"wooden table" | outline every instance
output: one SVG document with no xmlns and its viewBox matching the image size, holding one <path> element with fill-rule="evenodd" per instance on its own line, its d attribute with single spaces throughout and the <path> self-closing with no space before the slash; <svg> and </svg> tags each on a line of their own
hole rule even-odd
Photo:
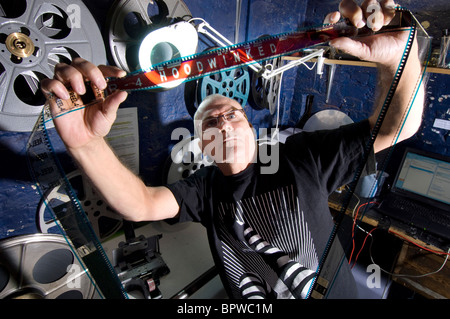
<svg viewBox="0 0 450 319">
<path fill-rule="evenodd" d="M 403 246 L 395 268 L 393 273 L 401 276 L 393 276 L 393 280 L 429 299 L 450 299 L 450 267 L 448 263 L 437 273 L 429 274 L 437 270 L 442 266 L 445 261 L 445 255 L 440 255 L 432 253 L 406 242 L 403 245 Z M 421 277 L 406 277 L 402 275 L 423 276 Z M 428 274 L 426 277 L 422 275 Z"/>
<path fill-rule="evenodd" d="M 357 219 L 374 227 L 381 227 L 393 235 L 404 240 L 403 245 L 394 267 L 392 280 L 418 293 L 427 298 L 434 299 L 446 299 L 450 298 L 450 262 L 445 263 L 444 267 L 437 273 L 431 274 L 440 268 L 446 260 L 446 252 L 442 248 L 409 235 L 404 229 L 395 224 L 383 225 L 382 216 L 373 211 L 365 212 L 363 217 Z M 330 195 L 328 204 L 331 210 L 339 212 L 342 210 L 343 199 L 347 195 L 344 193 Z M 346 215 L 354 218 L 356 211 L 364 202 L 359 199 L 352 197 L 346 210 Z M 430 275 L 423 276 L 425 273 Z"/>
</svg>

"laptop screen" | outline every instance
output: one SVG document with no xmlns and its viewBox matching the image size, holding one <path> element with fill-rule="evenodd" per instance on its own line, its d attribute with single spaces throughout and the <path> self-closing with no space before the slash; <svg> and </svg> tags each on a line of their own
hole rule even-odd
<svg viewBox="0 0 450 319">
<path fill-rule="evenodd" d="M 425 198 L 437 201 L 446 204 L 450 204 L 450 162 L 442 157 L 423 153 L 423 152 L 407 149 L 398 173 L 394 182 L 394 188 L 419 195 Z"/>
</svg>

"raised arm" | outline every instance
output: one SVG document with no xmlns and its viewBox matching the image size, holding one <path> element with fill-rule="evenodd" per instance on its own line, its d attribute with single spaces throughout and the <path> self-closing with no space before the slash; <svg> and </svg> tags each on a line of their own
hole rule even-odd
<svg viewBox="0 0 450 319">
<path fill-rule="evenodd" d="M 116 113 L 119 106 L 127 97 L 127 92 L 115 92 L 103 101 L 77 111 L 69 113 L 54 119 L 55 126 L 68 151 L 75 160 L 81 169 L 108 203 L 112 207 L 126 219 L 132 221 L 157 220 L 175 217 L 179 208 L 177 203 L 171 192 L 165 187 L 147 187 L 142 181 L 123 165 L 106 142 L 104 138 L 108 133 L 116 117 Z M 52 113 L 56 113 L 61 104 L 66 108 L 70 108 L 71 103 L 67 87 L 71 87 L 76 94 L 83 95 L 86 91 L 84 79 L 89 80 L 100 89 L 104 89 L 106 85 L 105 77 L 117 77 L 124 76 L 125 72 L 114 67 L 102 66 L 97 67 L 84 59 L 76 58 L 71 65 L 63 64 L 58 64 L 55 70 L 55 78 L 42 81 L 42 90 L 47 96 L 56 97 L 49 99 Z"/>
<path fill-rule="evenodd" d="M 419 58 L 417 40 L 414 40 L 408 60 L 394 96 L 374 144 L 374 151 L 377 152 L 414 135 L 420 127 L 423 112 L 424 100 L 424 88 L 418 86 L 422 70 Z M 377 120 L 404 51 L 410 30 L 396 32 L 388 32 L 357 39 L 342 38 L 331 41 L 331 45 L 340 50 L 366 61 L 376 62 L 378 69 L 377 97 L 372 115 L 368 118 L 373 129 Z M 327 23 L 335 23 L 340 19 L 341 15 L 349 20 L 356 26 L 360 28 L 367 26 L 377 31 L 391 22 L 395 15 L 395 3 L 391 0 L 376 1 L 372 0 L 365 0 L 360 7 L 352 0 L 344 0 L 340 2 L 339 12 L 330 13 L 326 18 Z M 414 97 L 414 102 L 410 108 Z"/>
</svg>

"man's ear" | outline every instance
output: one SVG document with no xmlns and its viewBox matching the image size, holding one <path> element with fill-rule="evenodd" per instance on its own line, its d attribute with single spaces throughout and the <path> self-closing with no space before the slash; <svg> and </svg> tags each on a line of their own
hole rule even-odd
<svg viewBox="0 0 450 319">
<path fill-rule="evenodd" d="M 198 145 L 199 147 L 203 154 L 202 143 L 201 138 L 198 138 Z"/>
</svg>

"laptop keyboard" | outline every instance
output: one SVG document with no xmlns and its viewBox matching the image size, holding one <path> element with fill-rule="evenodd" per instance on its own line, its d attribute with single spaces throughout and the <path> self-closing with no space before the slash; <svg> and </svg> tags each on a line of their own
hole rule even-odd
<svg viewBox="0 0 450 319">
<path fill-rule="evenodd" d="M 424 206 L 412 201 L 397 196 L 393 196 L 387 200 L 382 201 L 382 208 L 385 213 L 392 216 L 391 211 L 395 215 L 395 211 L 399 212 L 400 210 L 402 216 L 395 216 L 397 217 L 405 221 L 409 220 L 411 224 L 428 229 L 433 232 L 442 233 L 444 231 L 449 232 L 450 226 L 450 215 L 443 215 L 438 213 L 432 209 Z"/>
</svg>

